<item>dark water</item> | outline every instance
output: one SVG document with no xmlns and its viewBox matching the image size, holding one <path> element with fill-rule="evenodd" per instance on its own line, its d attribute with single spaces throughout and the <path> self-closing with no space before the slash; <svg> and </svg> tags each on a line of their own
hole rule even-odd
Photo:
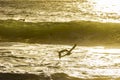
<svg viewBox="0 0 120 80">
<path fill-rule="evenodd" d="M 88 45 L 119 45 L 120 39 L 120 24 L 118 23 L 106 23 L 92 22 L 88 21 L 70 22 L 48 22 L 32 23 L 28 23 L 20 21 L 8 20 L 4 20 L 6 21 L 0 21 L 0 38 L 1 42 L 4 41 L 8 41 L 28 42 L 37 43 L 37 42 L 41 43 L 58 44 L 73 44 Z"/>
</svg>

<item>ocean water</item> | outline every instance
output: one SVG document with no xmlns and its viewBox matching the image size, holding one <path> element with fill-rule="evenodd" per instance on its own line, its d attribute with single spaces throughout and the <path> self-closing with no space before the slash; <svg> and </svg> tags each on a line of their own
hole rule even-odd
<svg viewBox="0 0 120 80">
<path fill-rule="evenodd" d="M 119 25 L 120 19 L 120 1 L 116 0 L 45 0 L 0 0 L 0 80 L 120 80 L 120 23 Z M 74 43 L 78 46 L 73 50 L 71 55 L 64 57 L 60 59 L 58 57 L 58 51 L 65 49 L 70 49 Z"/>
<path fill-rule="evenodd" d="M 2 73 L 0 76 L 1 79 L 3 80 L 119 80 L 120 78 L 120 59 L 119 61 L 120 55 L 120 48 L 109 47 L 97 46 L 78 46 L 73 50 L 71 55 L 63 57 L 64 58 L 59 59 L 58 55 L 58 51 L 62 50 L 63 49 L 69 49 L 73 46 L 71 45 L 64 45 L 36 44 L 21 43 L 15 42 L 3 42 L 5 43 L 0 43 L 0 73 Z M 38 75 L 34 78 L 30 78 L 30 75 L 28 74 L 33 74 Z M 16 75 L 14 74 L 23 75 L 23 78 Z M 46 74 L 44 75 L 43 75 L 37 79 L 37 76 L 41 76 L 41 74 Z M 4 73 L 9 73 L 8 76 L 3 76 L 7 74 Z M 24 76 L 28 75 L 27 78 Z"/>
<path fill-rule="evenodd" d="M 22 42 L 30 42 L 34 43 L 51 44 L 76 44 L 74 43 L 81 45 L 119 45 L 120 43 L 120 24 L 118 23 L 104 23 L 96 22 L 84 21 L 74 22 L 76 21 L 70 22 L 43 22 L 35 23 L 19 21 L 11 20 L 1 20 L 0 23 L 0 42 L 5 41 L 9 42 L 10 41 L 15 42 L 13 41 Z"/>
<path fill-rule="evenodd" d="M 119 5 L 120 1 L 118 0 L 113 0 L 115 1 L 109 0 L 75 0 L 45 0 L 47 1 L 41 0 L 29 0 L 25 1 L 21 0 L 3 0 L 1 1 L 0 2 L 0 19 L 4 20 L 5 19 L 26 20 L 24 21 L 29 22 L 63 22 L 74 21 L 78 21 L 82 20 L 89 21 L 108 22 L 120 22 L 120 3 Z"/>
</svg>

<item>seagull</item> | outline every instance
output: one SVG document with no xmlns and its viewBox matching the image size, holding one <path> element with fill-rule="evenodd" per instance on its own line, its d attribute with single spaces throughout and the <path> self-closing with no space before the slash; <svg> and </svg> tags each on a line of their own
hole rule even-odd
<svg viewBox="0 0 120 80">
<path fill-rule="evenodd" d="M 58 53 L 59 59 L 60 59 L 65 56 L 71 55 L 72 53 L 71 52 L 77 45 L 75 43 L 74 45 L 70 50 L 64 49 L 60 51 L 58 51 Z M 62 53 L 63 53 L 66 52 L 66 54 L 62 55 Z"/>
</svg>

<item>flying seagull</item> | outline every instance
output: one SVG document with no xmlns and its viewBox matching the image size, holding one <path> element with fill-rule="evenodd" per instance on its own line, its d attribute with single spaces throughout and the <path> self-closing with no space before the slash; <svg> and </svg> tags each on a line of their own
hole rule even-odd
<svg viewBox="0 0 120 80">
<path fill-rule="evenodd" d="M 65 49 L 58 51 L 59 59 L 60 59 L 65 56 L 71 55 L 72 54 L 71 51 L 78 45 L 74 44 L 72 48 L 69 50 Z M 62 53 L 63 53 L 66 52 L 66 54 L 62 55 Z"/>
</svg>

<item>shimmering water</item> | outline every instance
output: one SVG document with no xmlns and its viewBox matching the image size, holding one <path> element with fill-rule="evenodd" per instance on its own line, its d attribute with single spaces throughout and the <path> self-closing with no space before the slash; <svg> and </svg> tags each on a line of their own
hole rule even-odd
<svg viewBox="0 0 120 80">
<path fill-rule="evenodd" d="M 66 56 L 61 59 L 58 58 L 58 52 L 56 52 L 63 49 L 70 49 L 72 46 L 69 45 L 51 45 L 50 44 L 27 44 L 27 43 L 17 43 L 17 42 L 3 42 L 0 43 L 0 73 L 32 73 L 32 74 L 37 74 L 38 76 L 39 74 L 45 73 L 47 76 L 50 76 L 52 73 L 64 73 L 70 76 L 77 77 L 77 78 L 88 79 L 92 80 L 93 78 L 96 78 L 96 77 L 108 77 L 109 79 L 106 80 L 115 79 L 116 78 L 120 79 L 120 48 L 105 47 L 105 46 L 91 46 L 91 47 L 88 47 L 88 46 L 78 46 L 73 50 L 72 54 L 70 56 Z M 98 22 L 120 22 L 120 1 L 117 0 L 50 0 L 49 1 L 39 0 L 38 1 L 26 0 L 25 2 L 24 0 L 2 0 L 0 1 L 0 19 L 15 19 L 15 20 L 20 20 L 25 22 L 68 22 L 68 21 L 80 21 L 80 20 L 86 20 L 86 21 L 98 21 Z M 51 36 L 49 36 L 49 33 L 51 33 L 51 32 L 49 32 L 47 33 L 47 31 L 52 31 L 53 30 L 53 33 L 52 34 L 55 35 L 55 39 L 57 35 L 57 38 L 59 38 L 60 35 L 58 36 L 57 29 L 60 32 L 64 31 L 64 26 L 66 24 L 62 25 L 62 26 L 55 23 L 55 24 L 54 26 L 56 27 L 54 31 L 54 28 L 52 29 L 53 25 L 49 23 L 40 23 L 37 24 L 36 25 L 31 23 L 30 25 L 27 25 L 27 23 L 26 24 L 21 22 L 20 23 L 16 21 L 12 21 L 11 22 L 9 20 L 4 22 L 4 21 L 2 22 L 1 20 L 1 33 L 0 34 L 0 39 L 2 41 L 2 38 L 4 40 L 4 35 L 6 39 L 7 37 L 11 37 L 12 36 L 12 38 L 8 39 L 8 41 L 14 41 L 18 35 L 18 38 L 20 37 L 20 39 L 24 38 L 24 36 L 27 36 L 28 37 L 28 39 L 25 37 L 26 40 L 26 42 L 29 41 L 29 35 L 32 35 L 30 38 L 32 38 L 37 36 L 38 38 L 42 39 L 39 37 L 42 29 L 45 31 L 44 33 L 47 33 L 48 37 L 52 38 Z M 71 25 L 72 28 L 76 24 L 76 27 L 80 27 L 80 31 L 78 30 L 80 32 L 81 30 L 83 30 L 83 33 L 80 33 L 82 36 L 80 37 L 81 40 L 87 42 L 92 40 L 92 38 L 95 38 L 96 39 L 96 36 L 98 38 L 98 41 L 101 41 L 102 42 L 103 39 L 103 43 L 105 39 L 109 40 L 111 45 L 112 45 L 111 43 L 113 39 L 113 42 L 114 42 L 119 45 L 119 25 L 114 29 L 113 27 L 117 25 L 111 25 L 112 27 L 109 30 L 110 24 L 109 25 L 105 25 L 105 24 L 97 24 L 97 23 L 94 23 L 94 26 L 93 26 L 93 23 L 91 24 L 86 24 L 86 23 L 77 24 L 77 23 L 72 24 L 67 24 L 66 31 L 63 33 L 68 36 L 74 36 L 77 35 L 74 31 L 72 32 L 72 29 L 67 28 Z M 89 34 L 89 32 L 87 34 L 86 31 L 89 31 L 89 30 L 85 30 L 87 27 L 91 28 L 90 31 L 93 31 L 92 34 L 90 34 L 90 38 L 88 34 Z M 99 36 L 96 35 L 96 33 L 94 37 L 94 33 L 98 32 L 99 34 L 98 34 Z M 68 29 L 71 31 L 71 32 L 68 31 L 68 34 L 66 34 L 66 32 Z M 68 39 L 74 38 L 74 37 L 68 37 Z M 58 29 L 59 29 L 59 26 L 61 26 L 60 31 Z M 75 30 L 77 31 L 78 28 L 75 28 Z M 83 29 L 81 28 L 81 25 L 83 26 Z M 103 25 L 105 25 L 106 28 L 104 29 L 104 26 Z M 93 28 L 93 27 L 98 27 L 98 28 Z M 108 30 L 108 33 L 105 31 Z M 63 39 L 64 37 L 60 37 L 61 38 Z M 88 35 L 84 37 L 84 35 Z M 37 28 L 37 27 L 40 27 L 40 28 Z M 99 29 L 100 29 L 100 32 L 99 32 Z M 99 37 L 100 37 L 100 40 L 99 40 Z M 108 37 L 108 38 L 105 38 L 105 37 Z M 47 38 L 46 40 L 50 38 Z M 102 80 L 102 79 L 99 79 L 99 80 Z M 62 34 L 60 33 L 61 35 L 62 36 Z M 39 26 L 38 24 L 40 24 Z M 30 27 L 30 29 L 28 27 Z M 25 29 L 24 31 L 23 29 Z M 47 30 L 45 30 L 46 28 Z M 26 31 L 27 29 L 28 31 Z M 95 32 L 94 30 L 96 30 Z M 7 33 L 5 31 L 7 31 Z M 72 32 L 72 34 L 70 34 Z M 105 35 L 103 35 L 105 33 Z M 78 34 L 79 37 L 79 34 Z M 104 36 L 104 37 L 101 37 Z M 1 77 L 1 74 L 0 77 Z M 57 27 L 58 26 L 58 28 Z M 55 33 L 54 32 L 55 31 Z M 109 36 L 108 35 L 109 34 Z M 64 42 L 64 40 L 63 41 Z M 43 42 L 44 43 L 44 41 Z"/>
<path fill-rule="evenodd" d="M 110 77 L 111 79 L 118 78 L 120 77 L 120 48 L 114 48 L 99 46 L 88 47 L 86 46 L 78 46 L 71 52 L 74 53 L 69 56 L 64 57 L 60 60 L 59 60 L 57 51 L 64 49 L 69 49 L 73 46 L 63 45 L 57 45 L 39 44 L 35 44 L 17 43 L 13 43 L 7 42 L 9 43 L 0 43 L 0 72 L 5 73 L 28 73 L 39 74 L 43 72 L 48 76 L 54 73 L 65 73 L 69 75 L 70 76 L 86 79 L 91 79 L 97 77 L 103 76 L 104 77 Z"/>
<path fill-rule="evenodd" d="M 25 19 L 26 22 L 45 22 L 58 22 L 75 21 L 84 20 L 91 21 L 108 22 L 120 22 L 120 1 L 118 0 L 46 0 L 48 1 L 40 0 L 36 0 L 38 1 L 33 0 L 29 0 L 25 1 L 21 0 L 3 0 L 1 1 L 0 2 L 0 19 L 14 19 L 16 20 Z"/>
</svg>

